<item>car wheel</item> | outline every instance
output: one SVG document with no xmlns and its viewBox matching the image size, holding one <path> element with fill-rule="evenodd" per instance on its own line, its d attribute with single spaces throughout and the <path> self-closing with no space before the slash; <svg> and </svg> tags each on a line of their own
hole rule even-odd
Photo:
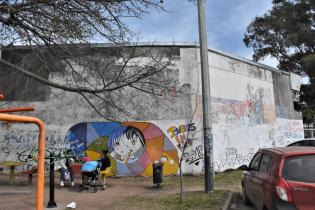
<svg viewBox="0 0 315 210">
<path fill-rule="evenodd" d="M 251 206 L 252 204 L 248 197 L 247 196 L 245 189 L 245 188 L 242 184 L 242 197 L 243 201 L 246 206 Z"/>
</svg>

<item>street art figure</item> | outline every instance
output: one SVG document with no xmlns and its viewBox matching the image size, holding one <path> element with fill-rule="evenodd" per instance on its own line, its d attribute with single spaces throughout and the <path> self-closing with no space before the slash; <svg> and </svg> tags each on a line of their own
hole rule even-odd
<svg viewBox="0 0 315 210">
<path fill-rule="evenodd" d="M 102 150 L 108 150 L 109 151 L 112 164 L 112 169 L 115 176 L 127 176 L 131 175 L 140 176 L 152 176 L 152 164 L 158 162 L 164 162 L 164 166 L 163 175 L 178 174 L 179 158 L 178 151 L 169 138 L 163 133 L 161 129 L 152 123 L 146 122 L 124 122 L 120 123 L 112 122 L 92 122 L 90 123 L 80 123 L 71 127 L 65 139 L 66 143 L 70 143 L 70 148 L 74 148 L 86 153 L 92 160 L 96 160 L 100 158 Z"/>
<path fill-rule="evenodd" d="M 143 134 L 135 127 L 130 126 L 126 127 L 124 126 L 120 128 L 119 128 L 111 135 L 109 139 L 108 146 L 109 147 L 111 156 L 117 161 L 127 164 L 128 163 L 133 162 L 139 159 L 142 155 L 144 153 L 145 147 Z"/>
</svg>

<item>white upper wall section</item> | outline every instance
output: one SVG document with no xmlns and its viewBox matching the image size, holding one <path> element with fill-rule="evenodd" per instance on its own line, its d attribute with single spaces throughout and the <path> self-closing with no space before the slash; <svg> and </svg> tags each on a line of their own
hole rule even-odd
<svg viewBox="0 0 315 210">
<path fill-rule="evenodd" d="M 266 105 L 274 105 L 272 71 L 259 65 L 255 65 L 251 62 L 247 62 L 228 56 L 224 56 L 220 53 L 209 51 L 208 57 L 209 61 L 211 96 L 233 100 L 243 101 L 248 99 L 248 94 L 250 91 L 255 92 L 259 89 L 263 89 L 266 95 L 270 96 L 263 99 Z M 183 84 L 191 84 L 191 94 L 197 93 L 197 95 L 201 95 L 201 84 L 200 61 L 199 48 L 181 48 L 180 53 L 181 54 L 180 69 L 179 81 Z"/>
<path fill-rule="evenodd" d="M 262 68 L 231 58 L 227 57 L 211 52 L 209 52 L 209 63 L 210 75 L 211 93 L 212 97 L 216 97 L 229 99 L 233 100 L 244 101 L 248 100 L 250 96 L 248 95 L 252 92 L 257 92 L 258 89 L 264 90 L 264 94 L 270 96 L 264 99 L 264 104 L 269 105 L 274 105 L 273 89 L 272 72 Z"/>
</svg>

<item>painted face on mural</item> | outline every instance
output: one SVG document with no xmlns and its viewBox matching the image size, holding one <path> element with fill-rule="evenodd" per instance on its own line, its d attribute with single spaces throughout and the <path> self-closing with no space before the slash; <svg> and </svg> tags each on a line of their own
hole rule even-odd
<svg viewBox="0 0 315 210">
<path fill-rule="evenodd" d="M 144 140 L 144 138 L 142 134 L 137 128 L 130 126 L 128 127 L 123 127 L 119 129 L 110 137 L 109 141 L 109 145 L 112 149 L 111 154 L 113 158 L 120 162 L 129 163 L 127 162 L 132 162 L 138 159 L 143 153 L 145 149 Z"/>
</svg>

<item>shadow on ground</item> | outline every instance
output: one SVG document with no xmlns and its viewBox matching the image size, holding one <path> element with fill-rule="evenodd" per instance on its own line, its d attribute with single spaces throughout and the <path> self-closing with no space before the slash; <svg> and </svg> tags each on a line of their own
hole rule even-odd
<svg viewBox="0 0 315 210">
<path fill-rule="evenodd" d="M 252 206 L 246 206 L 243 202 L 241 194 L 238 192 L 234 192 L 232 198 L 232 199 L 229 210 L 257 210 Z"/>
</svg>

